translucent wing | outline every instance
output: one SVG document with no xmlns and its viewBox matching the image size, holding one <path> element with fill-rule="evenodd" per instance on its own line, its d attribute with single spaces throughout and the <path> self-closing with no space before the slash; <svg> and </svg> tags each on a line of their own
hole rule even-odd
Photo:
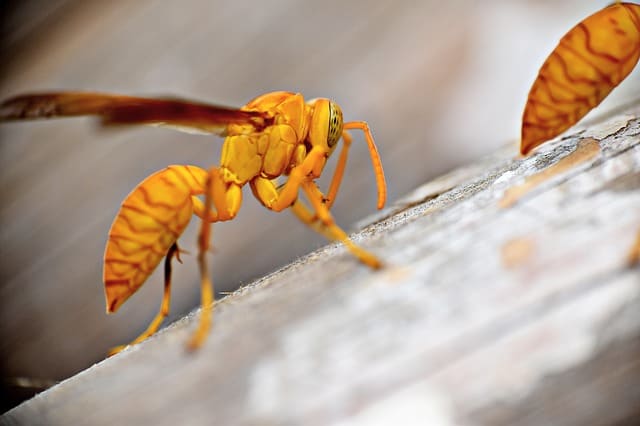
<svg viewBox="0 0 640 426">
<path fill-rule="evenodd" d="M 138 124 L 168 127 L 191 133 L 223 133 L 227 124 L 250 124 L 258 128 L 264 127 L 267 117 L 262 112 L 248 111 L 176 99 L 160 98 L 146 98 L 109 94 L 82 92 L 52 92 L 46 93 L 21 95 L 8 99 L 0 104 L 0 121 L 40 119 L 45 118 L 91 115 L 100 117 L 103 125 L 126 125 Z"/>
<path fill-rule="evenodd" d="M 640 58 L 640 5 L 628 3 L 616 3 L 586 18 L 567 33 L 544 63 L 530 91 L 524 111 L 521 135 L 521 153 L 526 154 L 539 145 L 556 136 L 576 123 L 607 96 L 632 70 Z"/>
</svg>

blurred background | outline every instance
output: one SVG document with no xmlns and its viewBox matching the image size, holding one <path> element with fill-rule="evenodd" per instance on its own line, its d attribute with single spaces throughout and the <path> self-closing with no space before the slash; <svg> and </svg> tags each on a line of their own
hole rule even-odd
<svg viewBox="0 0 640 426">
<path fill-rule="evenodd" d="M 341 105 L 347 120 L 368 120 L 385 166 L 391 202 L 429 179 L 508 143 L 517 154 L 520 119 L 526 96 L 542 62 L 565 32 L 580 20 L 611 2 L 601 1 L 350 1 L 299 2 L 294 0 L 244 1 L 187 0 L 179 2 L 152 0 L 125 1 L 25 0 L 1 2 L 0 99 L 25 91 L 64 89 L 103 91 L 137 95 L 170 95 L 238 107 L 260 94 L 276 90 L 300 91 L 306 98 L 329 97 Z M 221 140 L 210 136 L 192 136 L 154 127 L 103 131 L 91 119 L 73 119 L 0 125 L 0 341 L 3 378 L 63 379 L 104 358 L 109 347 L 130 341 L 146 327 L 158 309 L 162 293 L 162 276 L 158 273 L 114 315 L 105 315 L 101 261 L 109 227 L 124 197 L 146 176 L 170 164 L 194 164 L 205 168 L 218 162 Z M 262 208 L 247 189 L 239 217 L 214 227 L 212 272 L 217 291 L 230 291 L 326 243 L 287 212 L 276 214 Z M 341 193 L 333 209 L 337 222 L 345 228 L 374 211 L 376 190 L 367 149 L 361 135 L 357 133 Z M 199 304 L 198 269 L 193 253 L 175 267 L 171 322 Z M 640 88 L 640 73 L 637 69 L 595 114 L 631 100 Z M 181 239 L 182 248 L 195 253 L 196 220 Z"/>
</svg>

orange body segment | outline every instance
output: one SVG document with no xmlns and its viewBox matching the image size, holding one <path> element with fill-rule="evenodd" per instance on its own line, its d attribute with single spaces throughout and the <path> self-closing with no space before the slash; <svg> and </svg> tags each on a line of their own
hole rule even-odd
<svg viewBox="0 0 640 426">
<path fill-rule="evenodd" d="M 607 96 L 634 68 L 640 57 L 640 5 L 628 3 L 616 3 L 586 18 L 567 33 L 543 64 L 529 94 L 523 115 L 521 135 L 521 153 L 526 154 L 539 145 L 561 133 L 576 123 Z"/>
<path fill-rule="evenodd" d="M 171 166 L 166 169 L 151 175 L 135 188 L 125 199 L 111 227 L 105 251 L 103 277 L 108 312 L 115 312 L 146 280 L 155 269 L 187 226 L 193 213 L 192 196 L 203 193 L 207 175 L 206 171 L 194 166 Z"/>
</svg>

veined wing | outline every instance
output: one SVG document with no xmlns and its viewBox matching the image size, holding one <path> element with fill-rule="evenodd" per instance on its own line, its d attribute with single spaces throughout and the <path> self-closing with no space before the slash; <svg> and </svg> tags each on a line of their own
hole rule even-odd
<svg viewBox="0 0 640 426">
<path fill-rule="evenodd" d="M 247 111 L 185 100 L 165 98 L 148 98 L 89 92 L 51 92 L 19 95 L 6 100 L 0 104 L 0 121 L 28 120 L 48 118 L 80 116 L 99 116 L 103 125 L 147 125 L 167 127 L 188 133 L 223 134 L 228 124 L 250 124 L 259 129 L 263 128 L 269 119 L 263 112 Z"/>
</svg>

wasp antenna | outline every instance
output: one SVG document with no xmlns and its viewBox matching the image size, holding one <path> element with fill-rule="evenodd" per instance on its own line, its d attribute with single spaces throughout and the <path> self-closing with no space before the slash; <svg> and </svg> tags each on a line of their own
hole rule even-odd
<svg viewBox="0 0 640 426">
<path fill-rule="evenodd" d="M 359 129 L 363 131 L 368 146 L 375 175 L 378 193 L 377 206 L 378 209 L 382 209 L 386 201 L 386 197 L 387 191 L 386 186 L 386 182 L 381 160 L 370 129 L 367 123 L 363 121 L 357 121 L 351 122 L 344 123 L 344 130 L 355 129 Z"/>
</svg>

